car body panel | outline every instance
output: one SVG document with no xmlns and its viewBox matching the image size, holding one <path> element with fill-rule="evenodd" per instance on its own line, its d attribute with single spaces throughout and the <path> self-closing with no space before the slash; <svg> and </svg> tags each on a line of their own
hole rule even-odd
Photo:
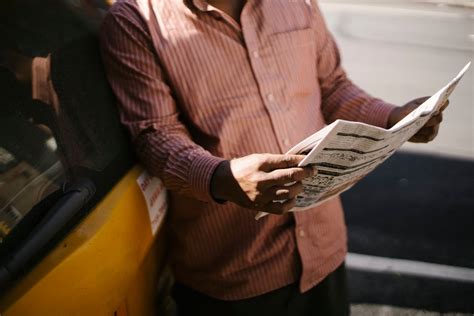
<svg viewBox="0 0 474 316">
<path fill-rule="evenodd" d="M 102 201 L 35 267 L 16 284 L 0 302 L 0 308 L 5 316 L 26 315 L 111 315 L 117 310 L 126 311 L 133 315 L 154 315 L 154 297 L 159 276 L 165 261 L 165 243 L 163 231 L 159 229 L 155 239 L 152 233 L 148 211 L 141 191 L 136 181 L 142 169 L 136 166 L 122 178 Z"/>
</svg>

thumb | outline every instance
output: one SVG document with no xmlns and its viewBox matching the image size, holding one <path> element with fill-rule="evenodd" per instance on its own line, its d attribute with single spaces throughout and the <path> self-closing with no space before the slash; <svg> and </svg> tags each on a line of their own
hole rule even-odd
<svg viewBox="0 0 474 316">
<path fill-rule="evenodd" d="M 402 108 L 402 109 L 404 116 L 408 115 L 411 112 L 417 108 L 426 101 L 430 97 L 422 97 L 413 100 L 405 104 Z"/>
<path fill-rule="evenodd" d="M 418 106 L 420 105 L 430 98 L 429 96 L 424 96 L 426 97 L 420 97 L 416 99 L 415 99 L 412 101 L 410 101 Z"/>
<path fill-rule="evenodd" d="M 268 154 L 266 158 L 262 164 L 262 167 L 263 171 L 271 171 L 277 169 L 296 167 L 306 156 L 304 155 L 282 155 Z"/>
</svg>

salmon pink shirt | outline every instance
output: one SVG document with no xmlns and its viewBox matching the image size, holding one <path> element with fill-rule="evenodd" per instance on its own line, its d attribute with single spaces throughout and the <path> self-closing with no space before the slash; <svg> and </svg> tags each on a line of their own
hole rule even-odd
<svg viewBox="0 0 474 316">
<path fill-rule="evenodd" d="M 301 292 L 312 288 L 343 262 L 346 252 L 346 229 L 340 200 L 336 198 L 310 210 L 278 216 L 270 215 L 258 221 L 254 219 L 256 212 L 229 202 L 223 204 L 215 203 L 210 192 L 210 180 L 217 165 L 224 160 L 256 153 L 284 153 L 295 144 L 336 119 L 360 121 L 386 128 L 388 116 L 393 106 L 368 95 L 349 80 L 342 68 L 339 52 L 314 0 L 247 0 L 239 23 L 202 0 L 127 0 L 117 2 L 106 16 L 101 29 L 102 54 L 110 83 L 117 97 L 122 121 L 129 130 L 141 162 L 150 173 L 162 179 L 170 192 L 168 224 L 172 265 L 176 280 L 211 297 L 227 300 L 250 298 L 298 281 Z"/>
</svg>

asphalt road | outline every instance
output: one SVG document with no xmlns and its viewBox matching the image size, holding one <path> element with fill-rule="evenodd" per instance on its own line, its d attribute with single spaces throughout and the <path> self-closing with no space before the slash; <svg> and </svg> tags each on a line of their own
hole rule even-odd
<svg viewBox="0 0 474 316">
<path fill-rule="evenodd" d="M 380 257 L 396 258 L 459 267 L 474 268 L 474 161 L 437 157 L 423 154 L 397 153 L 354 187 L 343 195 L 349 239 L 349 252 Z M 423 277 L 410 275 L 349 270 L 352 302 L 384 304 L 425 309 L 439 311 L 474 312 L 474 282 L 466 282 L 457 280 L 445 280 L 440 277 Z"/>
</svg>

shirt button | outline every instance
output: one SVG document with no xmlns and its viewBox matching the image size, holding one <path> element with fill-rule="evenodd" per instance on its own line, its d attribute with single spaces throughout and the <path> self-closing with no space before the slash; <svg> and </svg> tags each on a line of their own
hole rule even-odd
<svg viewBox="0 0 474 316">
<path fill-rule="evenodd" d="M 260 56 L 258 51 L 253 51 L 252 55 L 253 55 L 254 58 L 259 58 Z"/>
<path fill-rule="evenodd" d="M 271 93 L 267 95 L 267 100 L 271 102 L 275 100 L 275 98 L 273 94 Z"/>
<path fill-rule="evenodd" d="M 298 234 L 299 234 L 300 237 L 305 237 L 305 231 L 302 229 L 300 229 Z"/>
<path fill-rule="evenodd" d="M 290 144 L 290 143 L 289 139 L 285 138 L 284 140 L 283 138 L 283 143 L 285 146 L 289 146 Z"/>
</svg>

